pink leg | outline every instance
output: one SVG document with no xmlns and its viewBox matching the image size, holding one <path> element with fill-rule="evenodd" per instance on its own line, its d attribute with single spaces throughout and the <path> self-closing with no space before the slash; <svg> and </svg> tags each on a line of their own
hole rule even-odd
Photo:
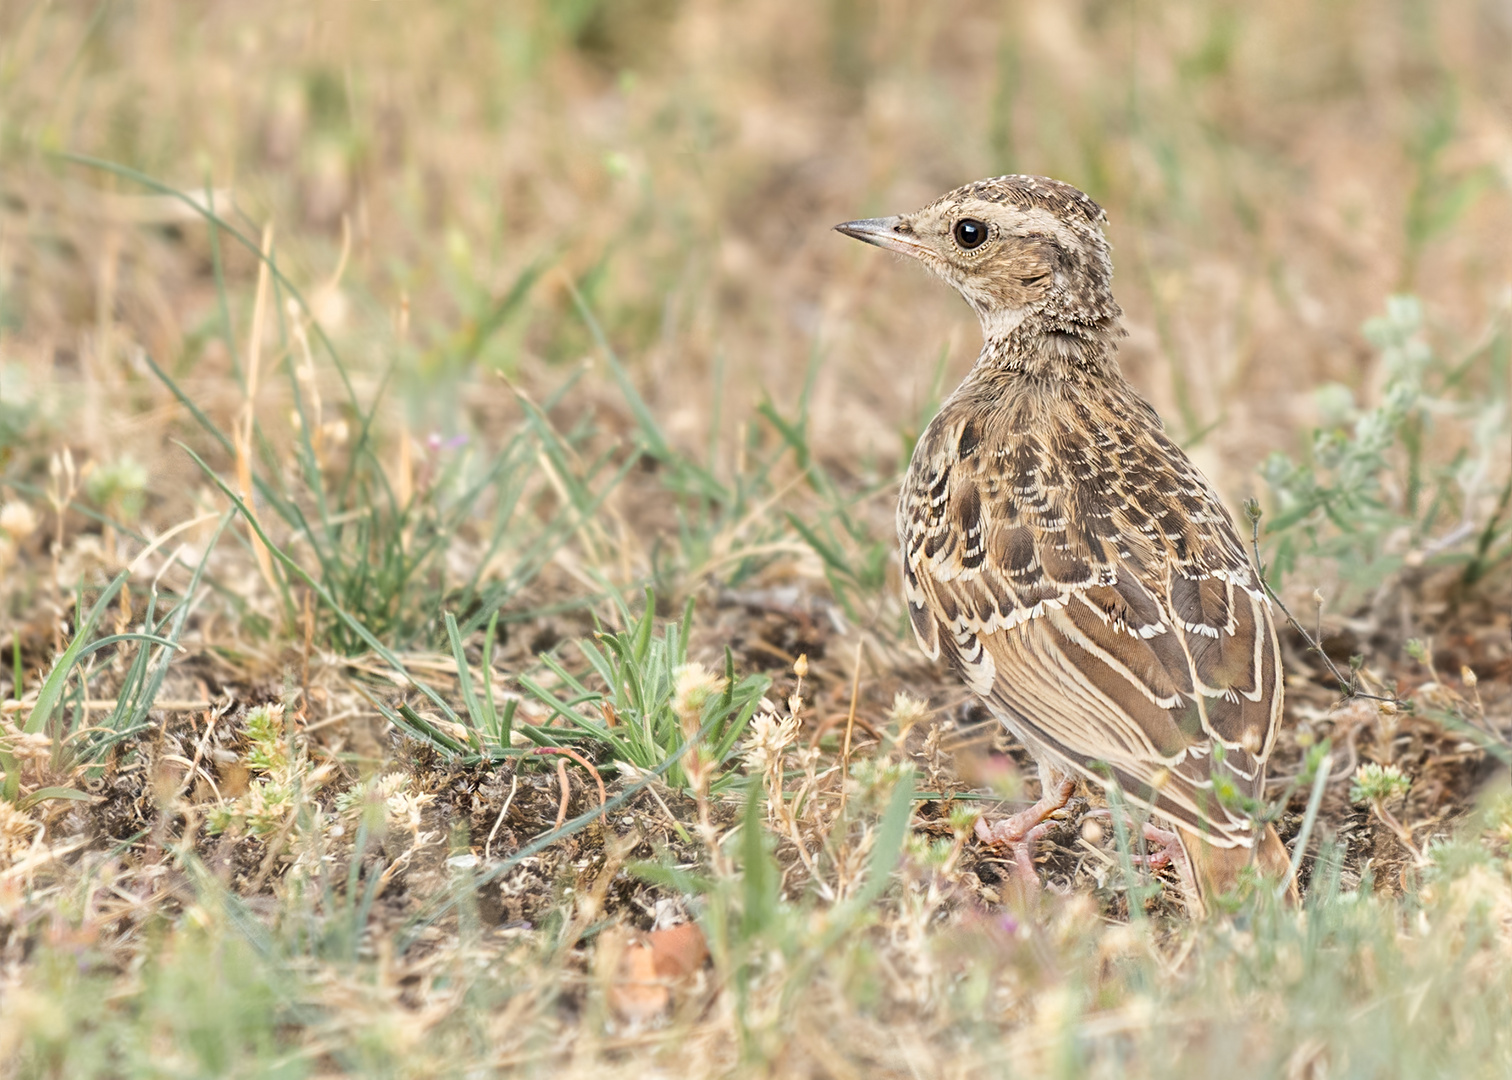
<svg viewBox="0 0 1512 1080">
<path fill-rule="evenodd" d="M 1147 842 L 1158 846 L 1147 855 L 1132 854 L 1131 859 L 1137 865 L 1143 865 L 1155 870 L 1171 865 L 1176 865 L 1183 881 L 1189 880 L 1191 872 L 1184 849 L 1176 832 L 1158 827 L 1146 820 L 1142 825 L 1142 835 Z M 1113 813 L 1108 809 L 1091 810 L 1086 816 L 1111 819 Z"/>
<path fill-rule="evenodd" d="M 1032 846 L 1048 832 L 1053 823 L 1046 820 L 1053 814 L 1065 806 L 1074 791 L 1075 781 L 1068 777 L 1052 788 L 1049 783 L 1042 784 L 1045 793 L 1040 800 L 1028 808 L 990 825 L 983 819 L 978 819 L 974 829 L 979 842 L 994 847 L 1006 847 L 1012 850 L 1016 868 L 1024 881 L 1038 885 L 1038 878 L 1033 863 Z"/>
</svg>

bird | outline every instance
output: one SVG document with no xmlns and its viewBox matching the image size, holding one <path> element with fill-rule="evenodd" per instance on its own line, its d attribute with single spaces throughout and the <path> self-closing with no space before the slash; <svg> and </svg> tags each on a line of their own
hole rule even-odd
<svg viewBox="0 0 1512 1080">
<path fill-rule="evenodd" d="M 913 258 L 957 289 L 980 320 L 984 344 L 974 365 L 916 442 L 896 510 L 904 597 L 917 644 L 930 659 L 945 660 L 1037 762 L 1043 795 L 1032 807 L 995 824 L 977 823 L 980 838 L 1009 848 L 1037 888 L 1031 849 L 1081 782 L 1102 790 L 1115 811 L 1121 800 L 1172 826 L 1144 822 L 1145 836 L 1162 844 L 1152 863 L 1175 862 L 1188 912 L 1201 917 L 1237 886 L 1252 863 L 1295 903 L 1297 895 L 1288 854 L 1273 825 L 1255 820 L 1283 713 L 1282 661 L 1269 596 L 1218 493 L 1168 433 L 1156 411 L 1123 376 L 1117 357 L 1122 328 L 1103 208 L 1072 184 L 1041 176 L 1007 175 L 966 184 L 913 213 L 843 222 L 837 232 Z"/>
</svg>

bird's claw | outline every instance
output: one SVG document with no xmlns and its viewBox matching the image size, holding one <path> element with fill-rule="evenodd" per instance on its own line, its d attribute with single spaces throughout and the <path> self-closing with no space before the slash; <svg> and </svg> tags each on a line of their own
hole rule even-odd
<svg viewBox="0 0 1512 1080">
<path fill-rule="evenodd" d="M 978 840 L 987 846 L 1011 851 L 1015 869 L 1024 882 L 1037 888 L 1040 882 L 1033 861 L 1033 845 L 1045 836 L 1055 823 L 1047 819 L 1068 802 L 1074 789 L 1074 781 L 1068 779 L 1025 810 L 993 823 L 979 817 L 973 829 Z"/>
<path fill-rule="evenodd" d="M 1161 828 L 1148 821 L 1138 823 L 1145 842 L 1157 846 L 1145 854 L 1131 853 L 1131 861 L 1136 865 L 1141 865 L 1155 871 L 1173 865 L 1182 868 L 1186 862 L 1185 852 L 1175 831 Z M 1112 820 L 1112 810 L 1103 808 L 1090 811 L 1084 816 Z M 1136 823 L 1126 817 L 1125 821 L 1131 826 Z"/>
</svg>

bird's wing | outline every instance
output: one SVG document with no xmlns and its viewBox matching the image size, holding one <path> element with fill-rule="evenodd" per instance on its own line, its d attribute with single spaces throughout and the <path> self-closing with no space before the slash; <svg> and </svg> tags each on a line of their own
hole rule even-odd
<svg viewBox="0 0 1512 1080">
<path fill-rule="evenodd" d="M 1218 498 L 1180 450 L 1157 429 L 1141 425 L 1093 426 L 1078 420 L 1001 440 L 982 437 L 980 419 L 943 416 L 920 446 L 899 509 L 906 597 L 916 635 L 926 654 L 949 657 L 971 687 L 1043 750 L 1103 785 L 1116 780 L 1128 796 L 1224 845 L 1249 843 L 1250 819 L 1213 785 L 1257 797 L 1281 712 L 1280 661 L 1268 603 Z"/>
</svg>

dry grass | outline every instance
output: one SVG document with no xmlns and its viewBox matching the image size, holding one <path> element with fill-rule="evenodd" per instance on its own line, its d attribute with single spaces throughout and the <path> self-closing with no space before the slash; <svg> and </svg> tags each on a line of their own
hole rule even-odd
<svg viewBox="0 0 1512 1080">
<path fill-rule="evenodd" d="M 1512 1068 L 1512 844 L 1507 397 L 1512 268 L 1512 21 L 1494 4 L 930 4 L 587 0 L 573 4 L 20 6 L 0 11 L 0 1062 L 15 1075 L 561 1075 L 1500 1076 Z M 948 291 L 827 231 L 835 221 L 911 208 L 962 181 L 1010 170 L 1077 182 L 1107 207 L 1128 327 L 1125 368 L 1224 492 L 1266 505 L 1263 551 L 1285 571 L 1286 593 L 1335 659 L 1410 708 L 1346 701 L 1298 634 L 1288 637 L 1289 720 L 1273 791 L 1281 835 L 1304 841 L 1305 914 L 1247 896 L 1231 918 L 1194 928 L 1117 841 L 1068 819 L 1043 850 L 1047 893 L 1025 897 L 968 835 L 977 808 L 1024 797 L 1021 751 L 906 639 L 891 558 L 894 479 L 931 407 L 976 356 L 977 328 Z M 628 1017 L 622 965 L 644 929 L 692 918 L 713 955 L 662 1016 Z"/>
</svg>

